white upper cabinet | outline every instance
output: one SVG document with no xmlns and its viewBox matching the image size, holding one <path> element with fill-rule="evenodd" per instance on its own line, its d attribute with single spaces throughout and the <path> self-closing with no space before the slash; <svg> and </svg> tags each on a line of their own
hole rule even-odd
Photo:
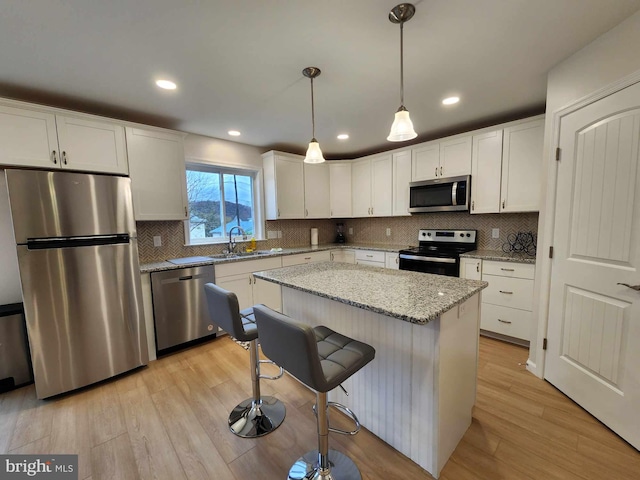
<svg viewBox="0 0 640 480">
<path fill-rule="evenodd" d="M 471 206 L 470 210 L 472 214 L 487 213 L 500 213 L 500 197 L 503 131 L 497 130 L 473 136 L 471 195 Z"/>
<path fill-rule="evenodd" d="M 125 142 L 124 127 L 112 122 L 99 120 L 92 117 L 58 115 L 38 110 L 32 110 L 7 106 L 0 106 L 0 164 L 9 165 L 48 168 L 62 168 L 85 171 L 128 175 L 127 153 Z"/>
<path fill-rule="evenodd" d="M 330 216 L 334 218 L 346 218 L 352 216 L 352 167 L 350 162 L 329 162 L 330 192 Z"/>
<path fill-rule="evenodd" d="M 125 139 L 125 130 L 123 126 L 108 122 L 78 117 L 56 115 L 56 121 L 62 167 L 77 170 L 127 175 L 129 172 Z"/>
<path fill-rule="evenodd" d="M 381 216 L 390 216 L 392 212 L 392 175 L 393 171 L 392 156 L 389 154 L 352 162 L 352 213 L 354 217 Z"/>
<path fill-rule="evenodd" d="M 393 154 L 393 216 L 410 215 L 408 211 L 409 205 L 409 184 L 411 181 L 411 169 L 412 163 L 410 150 L 399 152 Z"/>
<path fill-rule="evenodd" d="M 304 176 L 304 191 L 305 213 L 305 218 L 330 218 L 330 168 L 328 162 L 318 164 L 303 164 Z"/>
<path fill-rule="evenodd" d="M 188 213 L 188 202 L 186 188 L 184 151 L 182 135 L 164 132 L 131 128 L 126 128 L 126 134 L 135 220 L 186 220 Z"/>
<path fill-rule="evenodd" d="M 503 142 L 502 174 L 501 193 L 502 197 L 501 206 L 501 212 L 539 211 L 540 181 L 542 163 L 544 128 L 544 119 L 535 120 L 505 128 Z"/>
<path fill-rule="evenodd" d="M 471 174 L 471 160 L 472 136 L 464 136 L 450 139 L 446 139 L 436 142 L 430 142 L 417 147 L 412 150 L 412 180 L 417 181 L 465 175 Z"/>
<path fill-rule="evenodd" d="M 302 157 L 282 154 L 278 152 L 271 151 L 263 154 L 265 206 L 266 220 L 287 219 L 300 219 L 305 218 L 304 170 Z"/>
</svg>

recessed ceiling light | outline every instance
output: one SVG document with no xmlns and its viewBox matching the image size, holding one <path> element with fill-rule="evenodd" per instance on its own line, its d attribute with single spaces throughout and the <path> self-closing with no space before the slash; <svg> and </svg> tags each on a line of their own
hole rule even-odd
<svg viewBox="0 0 640 480">
<path fill-rule="evenodd" d="M 349 138 L 349 135 L 347 134 L 340 134 L 336 137 L 341 140 L 345 140 Z"/>
<path fill-rule="evenodd" d="M 229 130 L 228 133 L 231 136 L 240 136 L 241 134 L 241 132 L 236 130 Z"/>
<path fill-rule="evenodd" d="M 155 82 L 157 86 L 163 89 L 170 90 L 174 90 L 178 87 L 177 86 L 174 82 L 168 80 L 160 79 Z"/>
<path fill-rule="evenodd" d="M 451 105 L 455 104 L 459 102 L 460 98 L 456 96 L 451 96 L 453 97 L 449 97 L 442 100 L 442 103 L 445 105 Z"/>
</svg>

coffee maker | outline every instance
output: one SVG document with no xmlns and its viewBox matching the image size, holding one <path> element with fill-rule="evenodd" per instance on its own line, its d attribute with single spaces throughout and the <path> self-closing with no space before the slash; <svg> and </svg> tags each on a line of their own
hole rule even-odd
<svg viewBox="0 0 640 480">
<path fill-rule="evenodd" d="M 335 243 L 346 243 L 346 237 L 344 233 L 344 224 L 342 223 L 337 223 L 337 232 L 336 236 Z"/>
</svg>

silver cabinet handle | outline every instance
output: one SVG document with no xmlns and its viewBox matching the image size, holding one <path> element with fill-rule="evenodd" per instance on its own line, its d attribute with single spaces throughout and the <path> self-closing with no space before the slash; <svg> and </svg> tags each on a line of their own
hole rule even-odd
<svg viewBox="0 0 640 480">
<path fill-rule="evenodd" d="M 373 258 L 373 255 L 366 255 L 366 257 L 371 258 Z"/>
<path fill-rule="evenodd" d="M 374 209 L 372 206 L 371 211 L 372 216 L 374 213 Z"/>
<path fill-rule="evenodd" d="M 617 285 L 621 285 L 632 289 L 638 291 L 640 291 L 640 285 L 630 285 L 626 283 L 617 283 Z"/>
<path fill-rule="evenodd" d="M 471 210 L 474 211 L 475 207 L 475 201 L 472 201 Z"/>
<path fill-rule="evenodd" d="M 435 167 L 435 175 L 437 178 L 438 174 L 438 167 Z"/>
<path fill-rule="evenodd" d="M 500 269 L 503 271 L 507 271 L 511 272 L 515 271 L 514 269 L 502 268 Z"/>
<path fill-rule="evenodd" d="M 513 294 L 513 292 L 509 291 L 505 291 L 499 290 L 500 293 L 507 294 Z"/>
<path fill-rule="evenodd" d="M 443 168 L 441 165 L 440 170 L 440 176 L 444 175 L 443 174 Z"/>
<path fill-rule="evenodd" d="M 476 270 L 479 274 L 479 267 L 480 263 L 478 262 L 476 265 Z"/>
<path fill-rule="evenodd" d="M 309 210 L 305 209 L 305 216 L 308 216 L 308 211 Z"/>
<path fill-rule="evenodd" d="M 63 164 L 67 165 L 67 160 L 66 151 L 63 151 L 62 154 L 62 160 Z"/>
<path fill-rule="evenodd" d="M 250 275 L 249 279 L 249 283 L 251 286 L 252 282 L 252 279 Z"/>
<path fill-rule="evenodd" d="M 399 257 L 396 257 L 395 259 L 395 263 L 398 264 L 399 264 Z"/>
<path fill-rule="evenodd" d="M 505 206 L 505 200 L 503 200 L 502 203 L 502 207 L 504 210 Z"/>
<path fill-rule="evenodd" d="M 52 153 L 51 157 L 54 164 L 57 164 L 57 154 L 55 150 L 53 150 Z"/>
<path fill-rule="evenodd" d="M 498 318 L 498 321 L 502 323 L 509 324 L 513 323 L 510 321 L 506 321 Z"/>
<path fill-rule="evenodd" d="M 334 255 L 332 251 L 330 254 L 330 257 L 331 261 L 334 261 Z"/>
<path fill-rule="evenodd" d="M 305 260 L 311 260 L 311 257 L 304 257 Z"/>
</svg>

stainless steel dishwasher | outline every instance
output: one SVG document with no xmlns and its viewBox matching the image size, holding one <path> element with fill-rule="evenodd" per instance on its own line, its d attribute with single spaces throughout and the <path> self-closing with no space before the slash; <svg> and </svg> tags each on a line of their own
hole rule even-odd
<svg viewBox="0 0 640 480">
<path fill-rule="evenodd" d="M 204 284 L 214 281 L 214 267 L 209 265 L 151 273 L 151 279 L 156 341 L 156 348 L 158 353 L 189 342 L 206 337 L 215 337 L 218 327 L 211 322 L 204 293 Z"/>
</svg>

